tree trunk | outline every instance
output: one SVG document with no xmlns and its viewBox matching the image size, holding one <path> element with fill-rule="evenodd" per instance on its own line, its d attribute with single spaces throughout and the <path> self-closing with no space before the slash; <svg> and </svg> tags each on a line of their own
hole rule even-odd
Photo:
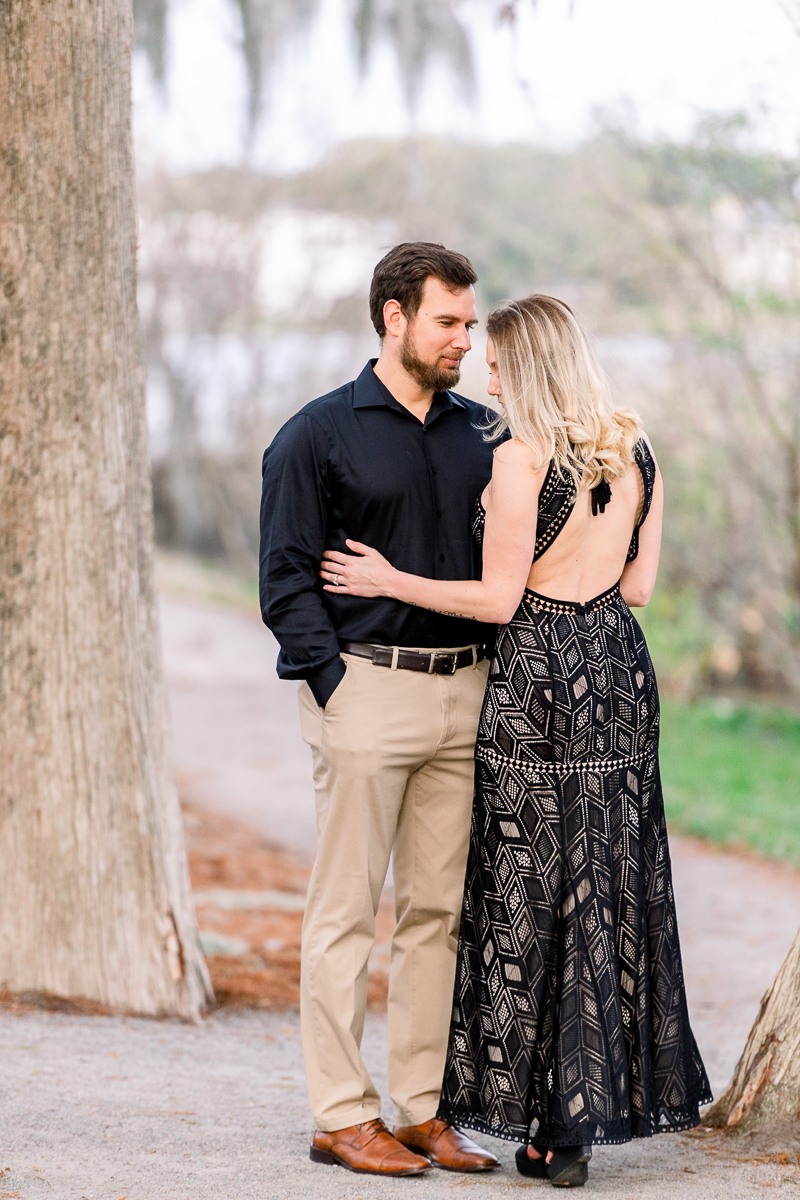
<svg viewBox="0 0 800 1200">
<path fill-rule="evenodd" d="M 704 1117 L 704 1124 L 713 1127 L 735 1127 L 743 1132 L 784 1116 L 797 1117 L 800 1113 L 800 977 L 800 933 L 798 933 L 771 987 L 762 1000 L 759 1013 L 729 1087 Z"/>
<path fill-rule="evenodd" d="M 198 945 L 171 762 L 152 570 L 152 517 L 146 439 L 141 341 L 136 307 L 135 218 L 130 117 L 131 0 L 0 0 L 0 559 L 0 983 L 13 991 L 41 989 L 142 1013 L 196 1017 L 209 995 L 208 975 Z"/>
</svg>

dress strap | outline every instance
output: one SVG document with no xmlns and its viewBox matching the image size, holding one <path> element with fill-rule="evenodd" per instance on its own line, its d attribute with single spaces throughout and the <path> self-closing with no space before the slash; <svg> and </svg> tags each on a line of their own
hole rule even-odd
<svg viewBox="0 0 800 1200">
<path fill-rule="evenodd" d="M 564 527 L 575 504 L 576 494 L 573 482 L 561 476 L 555 466 L 555 461 L 551 460 L 539 498 L 536 538 L 533 562 L 537 561 L 546 551 Z"/>
<path fill-rule="evenodd" d="M 651 506 L 656 475 L 656 464 L 646 441 L 641 437 L 634 447 L 634 458 L 642 476 L 644 491 L 642 510 L 632 536 L 627 556 L 626 562 L 631 562 L 637 557 L 639 549 L 639 530 L 648 515 Z"/>
</svg>

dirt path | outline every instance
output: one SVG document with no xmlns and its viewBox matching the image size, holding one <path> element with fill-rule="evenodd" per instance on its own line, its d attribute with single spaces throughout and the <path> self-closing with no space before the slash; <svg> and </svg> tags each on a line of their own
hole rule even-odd
<svg viewBox="0 0 800 1200">
<path fill-rule="evenodd" d="M 0 1010 L 0 1198 L 28 1200 L 249 1200 L 380 1200 L 416 1194 L 437 1200 L 465 1189 L 477 1200 L 519 1194 L 519 1188 L 542 1186 L 522 1180 L 513 1169 L 513 1145 L 495 1144 L 505 1169 L 485 1179 L 439 1173 L 413 1181 L 381 1181 L 313 1165 L 306 1156 L 311 1124 L 306 1102 L 297 1019 L 295 1013 L 219 1011 L 197 1029 L 176 1023 Z M 313 849 L 315 835 L 308 756 L 297 727 L 294 685 L 279 684 L 274 675 L 275 648 L 263 627 L 251 616 L 172 599 L 163 604 L 163 627 L 181 793 L 194 805 L 216 811 L 221 827 L 231 816 L 292 847 L 291 864 L 269 862 L 279 888 L 299 888 L 303 860 Z M 800 874 L 677 838 L 673 842 L 675 885 L 693 1026 L 717 1091 L 729 1077 L 759 1004 L 800 922 Z M 800 1185 L 796 1136 L 791 1130 L 767 1145 L 737 1146 L 677 1136 L 596 1151 L 587 1193 L 615 1200 L 659 1200 L 690 1196 L 699 1200 L 752 1200 L 763 1188 Z M 203 888 L 221 881 L 240 887 L 260 886 L 256 865 L 227 862 L 222 845 L 218 862 L 207 854 Z M 385 1018 L 377 1012 L 368 1018 L 364 1055 L 385 1097 Z M 792 1152 L 761 1154 L 762 1162 L 743 1161 L 762 1150 Z M 213 820 L 203 836 L 213 836 Z"/>
<path fill-rule="evenodd" d="M 192 804 L 225 812 L 261 830 L 268 837 L 312 854 L 317 840 L 308 750 L 300 736 L 295 684 L 278 681 L 275 670 L 278 647 L 257 616 L 166 597 L 161 604 L 162 639 L 170 699 L 176 767 L 181 795 Z"/>
</svg>

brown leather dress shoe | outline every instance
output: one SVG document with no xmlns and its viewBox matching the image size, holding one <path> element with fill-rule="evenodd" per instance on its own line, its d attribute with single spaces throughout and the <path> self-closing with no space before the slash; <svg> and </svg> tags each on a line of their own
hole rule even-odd
<svg viewBox="0 0 800 1200">
<path fill-rule="evenodd" d="M 345 1167 L 353 1172 L 389 1176 L 410 1176 L 422 1174 L 432 1169 L 428 1158 L 406 1149 L 390 1132 L 382 1120 L 374 1119 L 341 1130 L 329 1132 L 315 1131 L 309 1156 L 314 1162 Z"/>
<path fill-rule="evenodd" d="M 501 1165 L 498 1159 L 490 1152 L 483 1149 L 458 1129 L 444 1120 L 435 1118 L 417 1126 L 395 1128 L 393 1132 L 396 1139 L 409 1149 L 425 1156 L 434 1166 L 451 1171 L 470 1173 L 492 1170 Z"/>
</svg>

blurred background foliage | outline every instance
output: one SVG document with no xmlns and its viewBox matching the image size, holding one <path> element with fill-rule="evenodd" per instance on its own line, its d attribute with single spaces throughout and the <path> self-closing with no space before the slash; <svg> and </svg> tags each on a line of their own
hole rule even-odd
<svg viewBox="0 0 800 1200">
<path fill-rule="evenodd" d="M 150 171 L 140 182 L 140 305 L 145 333 L 157 527 L 162 546 L 222 561 L 242 576 L 254 575 L 261 452 L 281 423 L 306 402 L 354 375 L 377 348 L 365 303 L 374 262 L 395 242 L 415 238 L 441 241 L 470 255 L 479 273 L 479 312 L 502 298 L 545 290 L 568 300 L 591 330 L 619 401 L 640 411 L 663 470 L 668 504 L 659 590 L 642 618 L 668 705 L 665 726 L 665 773 L 672 820 L 684 828 L 800 861 L 800 822 L 791 816 L 799 778 L 800 723 L 785 711 L 800 707 L 800 160 L 754 149 L 745 114 L 704 119 L 688 141 L 643 140 L 621 122 L 601 122 L 582 144 L 561 150 L 422 137 L 411 122 L 408 137 L 343 143 L 313 168 L 290 174 L 229 167 L 191 174 Z M 381 40 L 393 46 L 411 114 L 434 47 L 468 94 L 475 82 L 469 44 L 449 0 L 354 0 L 350 19 L 362 64 Z M 281 42 L 313 17 L 317 0 L 233 0 L 240 7 L 251 125 L 256 122 Z M 165 0 L 136 0 L 137 37 L 157 78 L 164 79 Z M 486 376 L 479 337 L 464 373 L 462 391 L 483 400 Z M 496 5 L 499 19 L 514 20 L 513 6 Z"/>
<path fill-rule="evenodd" d="M 474 92 L 475 80 L 471 46 L 457 7 L 449 0 L 350 0 L 349 17 L 359 66 L 363 73 L 380 43 L 387 40 L 396 55 L 405 103 L 413 114 L 425 76 L 433 60 L 440 57 L 453 72 L 468 99 Z M 271 71 L 285 45 L 299 32 L 308 31 L 319 9 L 319 0 L 229 0 L 241 23 L 241 50 L 247 72 L 249 97 L 248 111 L 251 127 L 257 123 L 269 84 Z M 136 46 L 146 54 L 156 79 L 164 87 L 169 0 L 133 0 Z M 501 21 L 515 21 L 516 4 L 484 0 L 494 8 Z"/>
</svg>

